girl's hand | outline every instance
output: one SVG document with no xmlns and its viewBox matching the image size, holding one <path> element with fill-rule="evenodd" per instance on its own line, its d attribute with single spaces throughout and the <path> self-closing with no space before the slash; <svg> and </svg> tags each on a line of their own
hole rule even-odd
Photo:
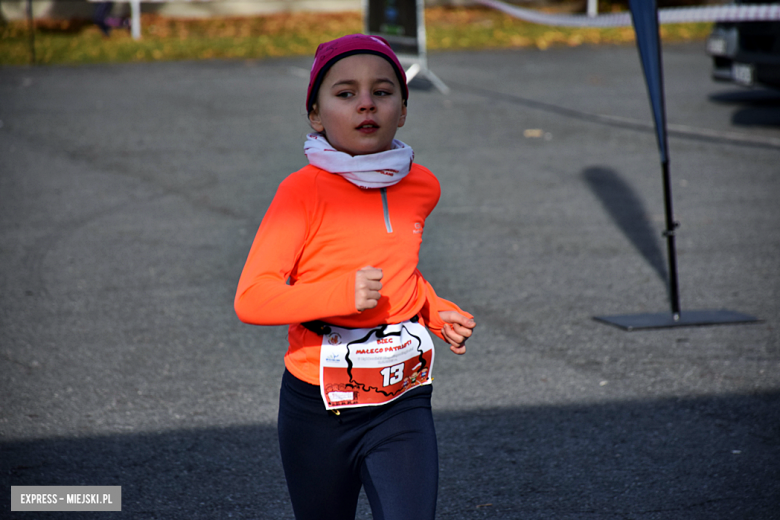
<svg viewBox="0 0 780 520">
<path fill-rule="evenodd" d="M 356 308 L 358 312 L 376 307 L 381 296 L 380 291 L 382 287 L 381 281 L 383 274 L 381 269 L 368 266 L 357 271 L 355 281 L 355 300 Z"/>
<path fill-rule="evenodd" d="M 465 354 L 466 350 L 465 344 L 467 339 L 471 336 L 476 325 L 474 319 L 465 316 L 455 311 L 440 311 L 439 315 L 446 323 L 442 330 L 442 334 L 450 345 L 450 350 L 456 354 L 460 355 Z"/>
</svg>

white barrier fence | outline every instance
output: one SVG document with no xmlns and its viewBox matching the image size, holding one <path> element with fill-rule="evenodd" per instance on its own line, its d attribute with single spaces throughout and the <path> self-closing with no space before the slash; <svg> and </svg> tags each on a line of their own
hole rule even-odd
<svg viewBox="0 0 780 520">
<path fill-rule="evenodd" d="M 660 24 L 703 22 L 773 21 L 780 20 L 780 4 L 708 6 L 687 8 L 672 8 L 658 9 Z M 583 27 L 611 27 L 632 26 L 631 14 L 627 12 L 597 15 L 561 15 L 549 14 L 505 3 L 498 0 L 475 0 L 479 4 L 496 9 L 514 17 L 536 24 L 554 26 Z M 148 3 L 193 2 L 209 2 L 213 0 L 113 0 L 129 3 L 131 12 L 131 34 L 134 39 L 141 39 L 140 11 L 141 1 Z M 99 2 L 103 0 L 88 0 L 92 2 Z"/>
<path fill-rule="evenodd" d="M 708 6 L 687 8 L 672 8 L 658 9 L 660 24 L 703 22 L 773 21 L 780 20 L 780 4 Z M 519 7 L 496 0 L 475 0 L 479 4 L 499 10 L 511 16 L 533 23 L 543 25 L 577 27 L 611 27 L 632 26 L 631 13 L 625 12 L 593 16 L 583 15 L 558 15 L 543 13 L 530 9 Z"/>
<path fill-rule="evenodd" d="M 116 2 L 129 4 L 130 10 L 131 32 L 134 39 L 141 39 L 141 3 L 154 4 L 166 4 L 166 7 L 176 7 L 174 16 L 195 17 L 209 16 L 209 13 L 228 16 L 238 16 L 264 14 L 295 11 L 314 11 L 323 12 L 359 10 L 361 5 L 361 0 L 112 0 Z M 86 0 L 92 3 L 100 2 L 104 0 Z"/>
</svg>

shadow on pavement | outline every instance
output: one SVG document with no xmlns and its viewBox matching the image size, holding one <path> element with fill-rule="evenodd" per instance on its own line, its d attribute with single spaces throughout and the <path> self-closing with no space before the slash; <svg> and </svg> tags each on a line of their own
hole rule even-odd
<svg viewBox="0 0 780 520">
<path fill-rule="evenodd" d="M 676 519 L 777 519 L 780 495 L 780 392 L 755 395 L 739 395 L 493 410 L 435 414 L 442 458 L 438 518 L 599 519 L 629 518 Z M 100 518 L 167 519 L 292 518 L 277 450 L 275 426 L 246 426 L 97 437 L 0 443 L 5 489 L 12 485 L 122 485 L 123 509 L 122 513 L 100 513 Z M 37 513 L 35 518 L 92 518 L 94 513 Z"/>
<path fill-rule="evenodd" d="M 616 172 L 610 168 L 600 167 L 589 167 L 584 170 L 582 175 L 587 185 L 602 204 L 609 216 L 631 243 L 642 255 L 663 282 L 667 283 L 667 273 L 664 253 L 657 238 L 661 234 L 651 223 L 643 202 L 630 185 Z"/>
<path fill-rule="evenodd" d="M 716 103 L 736 106 L 731 121 L 735 126 L 759 126 L 780 127 L 780 90 L 760 89 L 745 89 L 736 91 L 731 91 L 710 95 L 709 99 Z"/>
</svg>

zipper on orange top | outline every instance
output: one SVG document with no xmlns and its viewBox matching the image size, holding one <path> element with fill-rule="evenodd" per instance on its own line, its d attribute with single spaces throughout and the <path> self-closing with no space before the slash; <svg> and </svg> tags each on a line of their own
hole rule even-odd
<svg viewBox="0 0 780 520">
<path fill-rule="evenodd" d="M 383 206 L 384 218 L 387 233 L 392 233 L 393 231 L 392 225 L 390 219 L 386 188 L 380 188 L 380 191 L 382 199 Z"/>
</svg>

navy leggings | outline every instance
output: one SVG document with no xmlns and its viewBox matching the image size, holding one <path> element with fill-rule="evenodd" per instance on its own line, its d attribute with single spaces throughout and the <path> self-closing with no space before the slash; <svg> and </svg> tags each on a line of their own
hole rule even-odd
<svg viewBox="0 0 780 520">
<path fill-rule="evenodd" d="M 283 465 L 296 520 L 354 520 L 360 490 L 362 485 L 370 502 L 374 520 L 434 519 L 438 485 L 438 458 L 436 438 L 431 409 L 431 385 L 415 388 L 391 403 L 381 406 L 344 409 L 337 415 L 325 409 L 318 386 L 301 381 L 285 370 L 281 385 L 278 431 Z"/>
</svg>

